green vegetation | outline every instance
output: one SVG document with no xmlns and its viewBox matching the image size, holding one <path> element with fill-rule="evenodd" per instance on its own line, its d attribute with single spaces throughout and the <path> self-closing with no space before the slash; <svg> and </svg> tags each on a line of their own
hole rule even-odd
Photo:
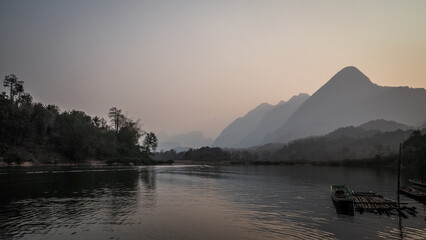
<svg viewBox="0 0 426 240">
<path fill-rule="evenodd" d="M 177 153 L 174 149 L 167 151 L 163 152 L 158 152 L 154 154 L 154 159 L 161 162 L 172 162 L 175 160 L 186 160 L 204 162 L 220 162 L 227 161 L 231 160 L 231 154 L 230 152 L 217 147 L 202 147 L 198 149 L 190 149 L 186 151 Z"/>
<path fill-rule="evenodd" d="M 413 172 L 417 173 L 417 176 L 414 176 L 426 180 L 426 134 L 419 131 L 414 131 L 410 137 L 403 143 L 402 163 L 403 167 Z"/>
<path fill-rule="evenodd" d="M 219 161 L 225 161 L 230 160 L 230 156 L 229 152 L 225 151 L 220 148 L 216 147 L 212 148 L 208 147 L 203 147 L 199 149 L 191 149 L 185 152 L 184 154 L 184 158 L 185 160 L 204 161 L 210 161 L 214 162 Z"/>
<path fill-rule="evenodd" d="M 4 86 L 9 90 L 0 94 L 0 159 L 9 164 L 13 163 L 19 164 L 25 161 L 31 161 L 41 163 L 81 163 L 90 160 L 102 160 L 109 164 L 137 165 L 155 163 L 154 159 L 170 163 L 175 160 L 183 160 L 239 163 L 260 164 L 304 164 L 337 166 L 396 167 L 398 158 L 397 152 L 399 143 L 403 142 L 403 164 L 405 169 L 418 172 L 420 176 L 426 172 L 426 134 L 419 131 L 405 130 L 385 132 L 357 127 L 340 128 L 327 135 L 296 140 L 282 146 L 267 146 L 252 149 L 234 150 L 226 150 L 219 148 L 203 147 L 199 149 L 191 149 L 185 152 L 177 153 L 173 150 L 159 153 L 155 153 L 158 142 L 156 135 L 152 132 L 148 133 L 141 129 L 139 121 L 135 121 L 124 116 L 119 108 L 113 107 L 109 110 L 110 126 L 104 118 L 89 116 L 81 111 L 74 110 L 61 112 L 57 106 L 34 103 L 30 94 L 24 92 L 23 81 L 19 81 L 14 74 L 5 77 Z"/>
<path fill-rule="evenodd" d="M 398 153 L 398 145 L 409 138 L 414 130 L 399 130 L 383 132 L 376 130 L 371 130 L 360 127 L 346 127 L 340 128 L 326 135 L 306 138 L 293 141 L 283 145 L 267 145 L 260 147 L 249 149 L 232 151 L 232 159 L 248 162 L 258 162 L 265 161 L 297 163 L 324 164 L 320 162 L 338 164 L 341 162 L 345 164 L 352 162 L 355 164 L 364 165 L 363 161 L 384 164 L 391 164 L 386 161 L 393 155 Z"/>
<path fill-rule="evenodd" d="M 33 103 L 31 95 L 24 93 L 23 82 L 17 80 L 16 75 L 7 75 L 4 80 L 4 86 L 10 88 L 9 95 L 4 92 L 0 95 L 0 156 L 8 163 L 20 163 L 24 161 L 32 161 L 42 163 L 54 163 L 65 162 L 81 163 L 91 159 L 103 160 L 111 164 L 153 164 L 151 157 L 157 146 L 157 139 L 154 133 L 147 133 L 141 129 L 139 122 L 126 117 L 115 107 L 111 108 L 108 115 L 111 119 L 112 127 L 108 125 L 105 119 L 98 117 L 91 117 L 81 111 L 74 110 L 61 112 L 56 105 L 44 105 L 40 103 Z M 145 136 L 145 140 L 140 145 L 140 139 Z"/>
<path fill-rule="evenodd" d="M 164 152 L 156 153 L 154 157 L 158 161 L 176 160 L 209 161 L 211 162 L 226 161 L 232 164 L 277 165 L 285 165 L 306 164 L 320 166 L 376 167 L 382 167 L 397 168 L 398 160 L 398 149 L 399 143 L 403 142 L 402 164 L 404 169 L 419 177 L 426 172 L 426 134 L 422 134 L 422 132 L 409 130 L 405 131 L 399 130 L 391 132 L 384 132 L 367 130 L 362 132 L 358 129 L 351 127 L 340 129 L 321 137 L 315 137 L 297 140 L 283 146 L 266 146 L 255 149 L 247 149 L 239 150 L 231 149 L 227 150 L 216 148 L 205 147 L 198 149 L 191 149 L 185 152 L 176 153 L 175 149 Z"/>
<path fill-rule="evenodd" d="M 357 159 L 344 159 L 338 160 L 320 161 L 304 160 L 300 159 L 300 160 L 276 161 L 253 161 L 249 163 L 257 165 L 302 165 L 327 166 L 335 166 L 358 167 L 385 167 L 396 168 L 398 161 L 398 155 L 393 154 L 386 156 L 377 156 L 373 158 Z"/>
<path fill-rule="evenodd" d="M 318 137 L 313 137 L 294 141 L 284 146 L 280 149 L 270 154 L 268 158 L 272 160 L 285 160 L 290 161 L 304 159 L 302 160 L 319 161 L 336 161 L 346 159 L 379 159 L 383 156 L 391 155 L 397 152 L 399 144 L 409 137 L 412 131 L 406 131 L 398 130 L 393 132 L 379 132 L 369 136 L 357 138 L 346 136 L 333 137 L 329 135 Z M 259 154 L 264 158 L 264 154 Z"/>
</svg>

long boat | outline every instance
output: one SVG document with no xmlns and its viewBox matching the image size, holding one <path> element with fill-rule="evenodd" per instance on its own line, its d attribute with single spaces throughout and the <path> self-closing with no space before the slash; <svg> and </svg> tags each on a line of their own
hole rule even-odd
<svg viewBox="0 0 426 240">
<path fill-rule="evenodd" d="M 416 199 L 422 200 L 422 201 L 426 200 L 426 192 L 420 190 L 420 189 L 409 186 L 407 186 L 405 187 L 400 189 L 400 192 L 403 194 Z"/>
<path fill-rule="evenodd" d="M 426 187 L 426 182 L 421 181 L 417 180 L 409 179 L 409 182 L 416 185 L 424 187 Z"/>
<path fill-rule="evenodd" d="M 331 196 L 333 203 L 336 208 L 337 213 L 353 214 L 354 210 L 353 209 L 353 198 L 350 192 L 346 186 L 347 185 L 331 185 L 330 189 L 331 191 Z"/>
</svg>

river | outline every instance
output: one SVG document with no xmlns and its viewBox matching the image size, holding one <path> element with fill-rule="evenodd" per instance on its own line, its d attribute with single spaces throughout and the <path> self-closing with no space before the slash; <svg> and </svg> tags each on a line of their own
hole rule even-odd
<svg viewBox="0 0 426 240">
<path fill-rule="evenodd" d="M 357 191 L 373 191 L 396 200 L 396 171 L 387 169 L 305 166 L 171 166 L 136 167 L 26 167 L 0 168 L 0 239 L 198 239 L 382 239 L 426 239 L 425 205 L 401 195 L 401 201 L 417 208 L 417 217 L 400 218 L 395 215 L 391 216 L 356 212 L 354 216 L 337 214 L 330 197 L 330 184 L 345 184 L 351 189 Z M 402 175 L 402 185 L 407 184 L 407 176 Z"/>
</svg>

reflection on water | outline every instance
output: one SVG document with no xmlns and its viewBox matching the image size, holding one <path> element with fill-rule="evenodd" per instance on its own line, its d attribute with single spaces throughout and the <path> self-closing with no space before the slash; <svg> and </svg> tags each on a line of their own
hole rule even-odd
<svg viewBox="0 0 426 240">
<path fill-rule="evenodd" d="M 108 167 L 88 168 L 10 168 L 0 169 L 0 239 L 206 239 L 358 239 L 362 238 L 405 239 L 423 239 L 426 234 L 425 212 L 424 205 L 403 196 L 400 200 L 416 207 L 419 213 L 417 217 L 410 217 L 399 222 L 398 216 L 392 216 L 356 213 L 352 216 L 336 214 L 329 193 L 329 185 L 343 183 L 358 191 L 376 191 L 390 198 L 395 198 L 395 173 L 391 171 L 354 168 L 295 166 L 226 166 L 221 167 L 201 166 L 160 166 L 156 167 L 134 167 L 112 168 Z"/>
</svg>

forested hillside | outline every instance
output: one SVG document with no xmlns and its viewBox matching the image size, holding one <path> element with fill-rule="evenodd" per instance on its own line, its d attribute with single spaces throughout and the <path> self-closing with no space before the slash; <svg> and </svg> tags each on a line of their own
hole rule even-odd
<svg viewBox="0 0 426 240">
<path fill-rule="evenodd" d="M 15 75 L 7 75 L 4 80 L 4 86 L 9 88 L 9 95 L 4 92 L 0 95 L 0 157 L 9 163 L 14 162 L 19 164 L 24 161 L 31 161 L 41 163 L 74 162 L 83 162 L 89 159 L 95 159 L 113 162 L 122 162 L 138 164 L 150 162 L 151 151 L 156 150 L 157 140 L 154 133 L 147 133 L 141 129 L 139 122 L 128 118 L 122 114 L 121 110 L 114 107 L 109 109 L 110 126 L 105 119 L 98 117 L 92 117 L 81 111 L 76 110 L 68 111 L 61 111 L 56 105 L 46 105 L 34 102 L 30 94 L 24 93 L 23 82 L 18 80 Z M 140 141 L 142 137 L 146 137 L 142 143 Z"/>
<path fill-rule="evenodd" d="M 414 130 L 405 125 L 390 121 L 380 120 L 373 120 L 356 127 L 352 126 L 337 129 L 326 135 L 304 138 L 292 141 L 284 145 L 280 148 L 271 149 L 268 145 L 256 148 L 248 152 L 256 153 L 254 160 L 279 161 L 329 161 L 351 159 L 356 159 L 379 158 L 397 153 L 399 145 L 410 137 Z"/>
</svg>

